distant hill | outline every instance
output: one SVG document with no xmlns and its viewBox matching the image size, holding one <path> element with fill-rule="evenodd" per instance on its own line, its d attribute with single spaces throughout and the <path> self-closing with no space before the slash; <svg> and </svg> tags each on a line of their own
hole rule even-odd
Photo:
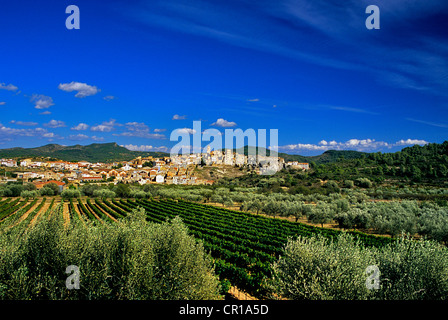
<svg viewBox="0 0 448 320">
<path fill-rule="evenodd" d="M 343 159 L 347 160 L 352 159 L 359 159 L 364 157 L 368 155 L 368 153 L 356 151 L 348 150 L 327 150 L 323 154 L 315 156 L 311 156 L 291 155 L 284 153 L 279 153 L 279 157 L 283 157 L 287 161 L 312 162 L 318 164 L 322 164 L 333 163 Z"/>
<path fill-rule="evenodd" d="M 347 160 L 350 159 L 359 159 L 364 157 L 368 155 L 368 153 L 361 152 L 348 150 L 328 150 L 321 154 L 322 155 L 312 156 L 292 155 L 285 153 L 278 153 L 278 156 L 285 159 L 285 161 L 295 161 L 308 163 L 313 162 L 319 164 L 333 163 L 343 159 Z M 270 155 L 271 151 L 268 149 L 256 147 L 248 146 L 243 147 L 245 148 L 234 149 L 234 151 L 247 155 L 250 151 L 253 154 L 259 151 L 264 151 L 266 155 Z"/>
<path fill-rule="evenodd" d="M 169 153 L 159 152 L 150 152 L 132 151 L 120 146 L 116 143 L 108 143 L 98 144 L 99 143 L 85 146 L 80 145 L 68 146 L 64 146 L 56 144 L 50 144 L 34 148 L 20 148 L 20 147 L 5 149 L 0 149 L 0 158 L 24 158 L 28 157 L 53 158 L 68 161 L 78 161 L 101 162 L 108 163 L 118 161 L 129 161 L 139 156 L 146 157 L 144 156 L 162 157 L 169 156 Z M 365 153 L 354 151 L 341 151 L 329 150 L 318 156 L 311 156 L 291 155 L 284 153 L 278 153 L 278 156 L 283 158 L 287 161 L 314 162 L 317 164 L 332 163 L 337 161 L 342 158 L 347 159 L 356 159 L 364 157 Z M 234 151 L 245 154 L 265 151 L 266 155 L 271 155 L 271 151 L 267 149 L 262 150 L 258 147 L 245 146 L 244 148 L 234 149 Z"/>
<path fill-rule="evenodd" d="M 33 148 L 20 148 L 0 149 L 0 158 L 13 158 L 36 157 L 48 157 L 68 161 L 78 161 L 101 162 L 108 163 L 118 161 L 128 161 L 140 156 L 144 157 L 149 156 L 158 157 L 169 156 L 169 153 L 157 152 L 148 152 L 132 151 L 120 146 L 116 143 L 105 143 L 103 144 L 93 144 L 85 146 L 80 145 L 68 146 L 63 146 L 56 144 L 49 144 L 44 146 Z"/>
</svg>

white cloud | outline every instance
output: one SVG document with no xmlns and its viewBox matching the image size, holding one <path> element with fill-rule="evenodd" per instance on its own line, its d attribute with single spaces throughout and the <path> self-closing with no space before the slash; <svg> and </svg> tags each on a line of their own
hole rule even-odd
<svg viewBox="0 0 448 320">
<path fill-rule="evenodd" d="M 114 119 L 109 120 L 111 121 L 106 121 L 99 125 L 91 127 L 91 131 L 105 132 L 109 132 L 113 131 L 115 126 L 123 126 L 120 124 L 116 123 L 116 120 Z"/>
<path fill-rule="evenodd" d="M 5 105 L 7 103 L 5 102 L 0 102 L 0 106 Z"/>
<path fill-rule="evenodd" d="M 166 146 L 156 147 L 149 145 L 139 145 L 141 146 L 129 144 L 127 145 L 122 145 L 122 147 L 124 147 L 132 151 L 141 151 L 146 152 L 150 151 L 157 152 L 167 152 L 168 150 L 168 148 Z"/>
<path fill-rule="evenodd" d="M 53 128 L 66 127 L 65 122 L 58 120 L 51 120 L 51 121 L 43 125 L 47 127 Z"/>
<path fill-rule="evenodd" d="M 39 124 L 36 122 L 29 122 L 17 121 L 13 120 L 11 121 L 10 122 L 10 123 L 22 126 L 36 126 Z"/>
<path fill-rule="evenodd" d="M 104 137 L 102 137 L 92 136 L 91 139 L 95 141 L 104 141 Z"/>
<path fill-rule="evenodd" d="M 35 128 L 31 129 L 19 128 L 21 129 L 6 127 L 0 123 L 0 141 L 10 141 L 17 137 L 22 137 L 45 138 L 60 138 L 52 132 L 48 132 L 48 130 L 43 128 Z"/>
<path fill-rule="evenodd" d="M 166 131 L 166 129 L 156 129 L 158 128 L 154 129 L 154 132 L 157 133 Z"/>
<path fill-rule="evenodd" d="M 18 87 L 11 84 L 5 85 L 5 83 L 0 83 L 0 89 L 10 91 L 14 91 L 18 90 Z"/>
<path fill-rule="evenodd" d="M 55 138 L 56 136 L 54 133 L 50 132 L 46 133 L 43 133 L 43 137 L 48 138 Z"/>
<path fill-rule="evenodd" d="M 86 130 L 89 128 L 89 125 L 88 125 L 84 123 L 80 123 L 76 126 L 71 128 L 71 130 L 79 131 Z"/>
<path fill-rule="evenodd" d="M 248 102 L 257 102 L 261 100 L 257 98 L 256 98 L 254 99 L 247 99 Z"/>
<path fill-rule="evenodd" d="M 103 99 L 107 101 L 109 101 L 115 99 L 115 97 L 110 95 L 109 96 L 105 96 Z"/>
<path fill-rule="evenodd" d="M 218 118 L 217 121 L 211 124 L 212 126 L 225 127 L 232 127 L 237 125 L 235 122 L 231 122 L 226 120 L 222 118 Z"/>
<path fill-rule="evenodd" d="M 123 132 L 119 134 L 113 134 L 116 136 L 139 137 L 141 138 L 154 139 L 166 139 L 165 135 L 158 133 L 151 133 L 149 128 L 146 124 L 137 122 L 129 122 L 125 124 L 126 128 L 128 131 Z"/>
<path fill-rule="evenodd" d="M 91 130 L 94 131 L 105 132 L 109 132 L 113 130 L 113 127 L 111 126 L 102 125 L 99 125 L 91 127 Z"/>
<path fill-rule="evenodd" d="M 175 114 L 172 119 L 173 120 L 182 120 L 186 119 L 186 115 L 181 115 L 183 116 L 176 114 Z"/>
<path fill-rule="evenodd" d="M 195 134 L 196 132 L 196 130 L 189 128 L 181 128 L 173 130 L 177 133 L 182 134 Z"/>
<path fill-rule="evenodd" d="M 395 145 L 396 146 L 414 145 L 423 145 L 428 144 L 428 142 L 424 140 L 414 139 L 408 139 L 406 140 L 401 140 L 396 142 Z"/>
<path fill-rule="evenodd" d="M 52 113 L 49 111 L 45 111 L 38 114 L 42 115 L 49 115 Z"/>
<path fill-rule="evenodd" d="M 48 96 L 42 95 L 33 94 L 30 100 L 35 106 L 36 109 L 46 109 L 54 105 L 53 100 L 52 98 Z"/>
<path fill-rule="evenodd" d="M 96 94 L 101 90 L 96 87 L 97 86 L 92 86 L 85 83 L 75 82 L 73 81 L 70 83 L 59 84 L 58 88 L 66 92 L 70 92 L 77 91 L 75 97 L 79 98 L 83 98 L 89 96 L 91 96 Z"/>
<path fill-rule="evenodd" d="M 394 143 L 390 143 L 382 141 L 377 141 L 374 139 L 350 139 L 345 142 L 341 142 L 321 140 L 318 144 L 292 144 L 283 146 L 279 146 L 279 150 L 290 151 L 315 151 L 338 150 L 354 150 L 359 151 L 368 152 L 385 148 L 389 149 L 394 147 L 403 146 L 409 146 L 417 144 L 420 145 L 424 145 L 428 143 L 427 141 L 419 139 L 412 139 L 400 140 Z"/>
</svg>

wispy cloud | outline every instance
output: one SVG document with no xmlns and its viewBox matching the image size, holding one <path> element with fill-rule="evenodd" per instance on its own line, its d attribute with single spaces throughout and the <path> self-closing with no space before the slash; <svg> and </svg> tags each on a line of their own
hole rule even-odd
<svg viewBox="0 0 448 320">
<path fill-rule="evenodd" d="M 414 119 L 410 118 L 406 118 L 406 120 L 418 123 L 420 123 L 431 126 L 444 128 L 448 128 L 448 124 L 444 123 L 440 123 L 428 121 Z"/>
<path fill-rule="evenodd" d="M 21 126 L 36 126 L 39 124 L 36 122 L 29 122 L 19 121 L 11 120 L 10 123 L 13 124 Z"/>
<path fill-rule="evenodd" d="M 373 112 L 365 109 L 359 108 L 348 107 L 342 106 L 329 106 L 329 109 L 336 110 L 351 112 L 358 113 L 362 113 L 374 115 L 378 115 L 380 113 Z"/>
<path fill-rule="evenodd" d="M 365 28 L 365 8 L 372 3 L 367 0 L 346 0 L 343 5 L 335 1 L 319 1 L 297 0 L 262 1 L 229 5 L 224 2 L 212 2 L 200 0 L 193 0 L 186 2 L 175 1 L 152 3 L 145 3 L 131 13 L 140 21 L 175 31 L 210 38 L 232 45 L 276 54 L 318 65 L 346 70 L 362 71 L 382 84 L 426 92 L 432 94 L 445 95 L 448 90 L 448 64 L 444 50 L 445 46 L 440 45 L 441 39 L 418 26 L 415 22 L 448 10 L 448 2 L 441 0 L 427 1 L 405 0 L 381 2 L 381 19 L 387 21 L 393 21 L 393 26 L 389 25 L 387 33 L 380 29 L 375 33 Z"/>
</svg>

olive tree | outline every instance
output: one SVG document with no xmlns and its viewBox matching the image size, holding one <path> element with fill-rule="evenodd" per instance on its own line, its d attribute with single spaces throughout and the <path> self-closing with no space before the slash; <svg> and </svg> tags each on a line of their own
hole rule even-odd
<svg viewBox="0 0 448 320">
<path fill-rule="evenodd" d="M 283 252 L 278 261 L 273 264 L 273 279 L 271 285 L 274 291 L 282 297 L 297 300 L 317 300 L 366 299 L 372 294 L 366 287 L 365 283 L 366 279 L 365 272 L 366 267 L 374 264 L 374 258 L 372 254 L 361 246 L 348 234 L 341 234 L 336 242 L 331 241 L 320 236 L 314 237 L 299 237 L 295 240 L 290 239 L 286 245 Z"/>
<path fill-rule="evenodd" d="M 79 190 L 69 189 L 65 189 L 67 190 L 62 191 L 61 196 L 63 199 L 67 199 L 78 198 L 82 195 L 81 194 Z"/>
<path fill-rule="evenodd" d="M 341 300 L 362 300 L 366 299 L 385 300 L 448 300 L 448 249 L 435 241 L 421 240 L 412 240 L 407 236 L 402 236 L 397 240 L 379 248 L 367 247 L 354 240 L 353 236 L 342 232 L 337 238 L 332 240 L 326 239 L 321 236 L 305 238 L 289 239 L 278 261 L 272 265 L 273 275 L 270 285 L 273 291 L 285 298 L 301 300 L 305 299 L 322 300 L 336 299 Z M 367 285 L 374 275 L 377 288 L 372 288 Z M 369 266 L 373 266 L 378 270 L 375 275 L 367 273 Z"/>
<path fill-rule="evenodd" d="M 90 221 L 82 222 L 75 219 L 67 226 L 61 213 L 49 215 L 49 219 L 38 219 L 34 227 L 26 230 L 19 226 L 12 228 L 5 232 L 8 225 L 4 224 L 0 225 L 0 246 L 2 250 L 0 257 L 0 299 L 26 300 L 33 299 L 130 300 L 147 300 L 220 299 L 220 283 L 214 272 L 211 260 L 205 251 L 203 245 L 188 234 L 187 228 L 178 217 L 160 224 L 149 223 L 145 220 L 146 216 L 143 210 L 135 210 L 126 217 L 113 224 L 94 224 Z M 66 268 L 71 265 L 78 266 L 80 274 L 80 290 L 68 290 L 65 285 L 67 279 Z"/>
<path fill-rule="evenodd" d="M 308 219 L 311 222 L 315 223 L 319 223 L 323 228 L 323 224 L 331 222 L 334 219 L 335 215 L 335 208 L 329 204 L 325 202 L 319 202 L 313 209 L 311 213 L 309 214 Z"/>
</svg>

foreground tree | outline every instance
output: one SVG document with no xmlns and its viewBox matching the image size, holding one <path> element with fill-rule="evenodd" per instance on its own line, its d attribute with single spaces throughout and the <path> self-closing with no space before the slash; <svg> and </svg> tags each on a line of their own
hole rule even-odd
<svg viewBox="0 0 448 320">
<path fill-rule="evenodd" d="M 301 300 L 305 299 L 320 300 L 363 300 L 367 299 L 384 300 L 446 300 L 448 296 L 448 249 L 434 241 L 422 240 L 416 241 L 404 236 L 394 242 L 380 248 L 366 248 L 352 236 L 343 233 L 333 240 L 329 240 L 320 236 L 307 238 L 303 237 L 289 240 L 277 262 L 273 264 L 273 279 L 271 283 L 272 290 L 285 298 Z M 378 289 L 368 288 L 366 283 L 373 278 L 377 281 Z M 369 266 L 376 266 L 378 271 L 374 277 L 366 272 Z"/>
<path fill-rule="evenodd" d="M 49 219 L 40 219 L 33 228 L 26 230 L 20 227 L 9 229 L 7 223 L 0 226 L 0 246 L 2 250 L 0 257 L 0 299 L 113 299 L 176 299 L 219 299 L 219 281 L 214 274 L 212 264 L 201 243 L 188 234 L 188 230 L 179 218 L 160 224 L 146 223 L 144 211 L 135 211 L 124 219 L 112 224 L 93 224 L 89 222 L 85 224 L 76 220 L 68 226 L 64 226 L 63 214 L 51 214 Z M 78 266 L 80 273 L 80 290 L 68 290 L 65 285 L 68 275 L 64 272 L 69 265 Z"/>
</svg>

